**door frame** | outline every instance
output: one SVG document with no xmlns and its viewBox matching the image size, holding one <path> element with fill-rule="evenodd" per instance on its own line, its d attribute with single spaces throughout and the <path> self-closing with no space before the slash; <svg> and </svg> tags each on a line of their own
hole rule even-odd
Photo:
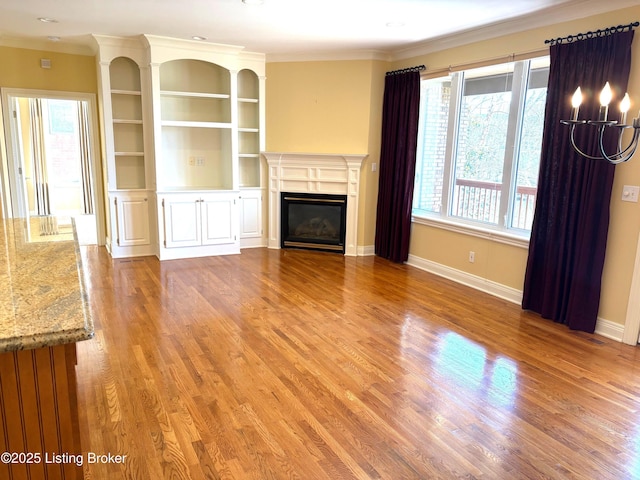
<svg viewBox="0 0 640 480">
<path fill-rule="evenodd" d="M 11 109 L 13 98 L 35 98 L 86 101 L 89 107 L 90 145 L 92 160 L 92 167 L 91 178 L 93 185 L 93 203 L 95 208 L 96 226 L 98 245 L 104 245 L 106 237 L 104 195 L 102 180 L 102 172 L 101 151 L 99 139 L 98 113 L 96 95 L 91 93 L 39 90 L 14 88 L 0 88 L 0 102 L 2 106 L 2 117 L 0 124 L 4 134 L 0 142 L 0 171 L 2 186 L 4 193 L 2 197 L 2 206 L 5 219 L 28 213 L 15 210 L 25 209 L 23 196 L 24 185 L 16 185 L 24 180 L 19 175 L 18 170 L 21 166 L 20 155 L 15 149 L 14 140 L 17 133 L 14 128 L 15 124 Z"/>
</svg>

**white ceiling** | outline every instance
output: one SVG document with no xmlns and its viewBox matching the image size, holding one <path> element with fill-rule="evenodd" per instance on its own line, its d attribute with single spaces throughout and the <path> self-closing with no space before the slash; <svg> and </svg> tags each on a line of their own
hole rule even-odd
<svg viewBox="0 0 640 480">
<path fill-rule="evenodd" d="M 248 5 L 239 0 L 0 0 L 0 44 L 14 44 L 27 38 L 32 42 L 47 42 L 53 51 L 65 46 L 91 45 L 90 34 L 125 36 L 148 34 L 180 38 L 190 38 L 195 35 L 206 37 L 208 42 L 243 46 L 248 51 L 266 53 L 268 58 L 361 51 L 376 52 L 392 57 L 401 51 L 455 34 L 469 33 L 479 29 L 488 35 L 520 30 L 582 17 L 637 4 L 637 0 L 344 0 L 265 0 L 262 5 Z M 42 23 L 38 17 L 54 18 L 55 23 Z M 61 37 L 58 42 L 48 41 L 49 36 Z M 391 22 L 403 24 L 399 26 L 387 26 Z"/>
</svg>

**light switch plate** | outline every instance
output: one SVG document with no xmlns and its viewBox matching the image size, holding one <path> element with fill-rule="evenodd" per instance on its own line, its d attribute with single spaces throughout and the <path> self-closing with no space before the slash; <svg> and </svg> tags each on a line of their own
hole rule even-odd
<svg viewBox="0 0 640 480">
<path fill-rule="evenodd" d="M 640 186 L 634 186 L 624 185 L 622 192 L 622 201 L 633 202 L 637 203 L 640 191 Z"/>
</svg>

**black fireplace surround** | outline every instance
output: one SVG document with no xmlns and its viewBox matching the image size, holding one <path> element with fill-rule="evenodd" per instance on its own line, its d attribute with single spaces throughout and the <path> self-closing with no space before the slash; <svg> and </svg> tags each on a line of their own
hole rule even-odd
<svg viewBox="0 0 640 480">
<path fill-rule="evenodd" d="M 281 192 L 281 248 L 298 248 L 345 253 L 346 217 L 347 195 L 305 193 Z"/>
</svg>

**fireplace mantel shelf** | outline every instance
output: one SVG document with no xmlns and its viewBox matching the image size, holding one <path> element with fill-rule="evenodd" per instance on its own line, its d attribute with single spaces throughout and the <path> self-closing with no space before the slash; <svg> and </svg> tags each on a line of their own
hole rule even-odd
<svg viewBox="0 0 640 480">
<path fill-rule="evenodd" d="M 275 161 L 287 163 L 299 163 L 304 160 L 305 164 L 309 163 L 320 162 L 324 163 L 331 162 L 347 162 L 352 161 L 362 163 L 362 161 L 368 157 L 368 154 L 341 154 L 319 153 L 307 153 L 285 152 L 265 152 L 263 154 L 268 161 L 273 162 Z"/>
<path fill-rule="evenodd" d="M 335 154 L 313 153 L 273 152 L 262 153 L 267 161 L 269 173 L 269 248 L 280 248 L 280 192 L 291 192 L 331 194 L 343 194 L 348 196 L 347 207 L 345 248 L 345 255 L 352 256 L 357 256 L 357 241 L 358 207 L 360 179 L 360 170 L 363 162 L 369 154 Z"/>
</svg>

